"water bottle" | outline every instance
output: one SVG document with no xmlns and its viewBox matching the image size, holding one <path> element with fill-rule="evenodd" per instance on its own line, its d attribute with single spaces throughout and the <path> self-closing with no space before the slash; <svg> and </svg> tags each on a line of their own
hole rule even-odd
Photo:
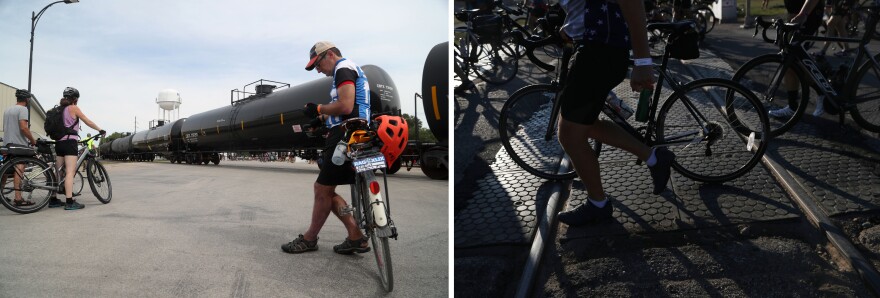
<svg viewBox="0 0 880 298">
<path fill-rule="evenodd" d="M 651 89 L 643 89 L 640 94 L 639 100 L 637 108 L 635 120 L 641 122 L 646 122 L 648 119 L 648 113 L 652 91 Z"/>
<path fill-rule="evenodd" d="M 620 116 L 625 120 L 631 117 L 633 113 L 632 107 L 630 107 L 622 100 L 612 91 L 606 98 L 608 105 L 606 108 L 610 107 L 616 114 Z M 607 113 L 609 111 L 604 111 Z"/>
<path fill-rule="evenodd" d="M 345 160 L 345 156 L 344 156 L 346 149 L 347 145 L 345 142 L 341 141 L 337 144 L 331 159 L 333 164 L 338 165 L 336 166 L 341 165 L 343 164 Z"/>
</svg>

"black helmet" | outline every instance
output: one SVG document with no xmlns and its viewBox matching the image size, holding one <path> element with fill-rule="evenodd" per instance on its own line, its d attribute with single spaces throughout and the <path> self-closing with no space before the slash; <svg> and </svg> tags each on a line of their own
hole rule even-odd
<svg viewBox="0 0 880 298">
<path fill-rule="evenodd" d="M 63 97 L 68 98 L 74 99 L 75 98 L 79 98 L 80 96 L 78 90 L 72 87 L 66 87 L 63 92 Z"/>
<path fill-rule="evenodd" d="M 22 89 L 18 89 L 15 94 L 16 98 L 19 99 L 29 99 L 33 96 L 32 95 L 28 90 Z"/>
</svg>

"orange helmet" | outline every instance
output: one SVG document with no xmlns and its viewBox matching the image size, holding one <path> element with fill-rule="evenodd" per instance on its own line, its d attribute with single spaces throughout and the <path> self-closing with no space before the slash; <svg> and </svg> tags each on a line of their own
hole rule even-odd
<svg viewBox="0 0 880 298">
<path fill-rule="evenodd" d="M 401 155 L 406 147 L 408 140 L 408 126 L 406 121 L 404 118 L 397 116 L 382 115 L 374 119 L 379 124 L 376 132 L 379 139 L 384 143 L 380 150 L 383 154 L 385 156 L 386 162 L 389 166 L 395 162 L 397 158 Z"/>
</svg>

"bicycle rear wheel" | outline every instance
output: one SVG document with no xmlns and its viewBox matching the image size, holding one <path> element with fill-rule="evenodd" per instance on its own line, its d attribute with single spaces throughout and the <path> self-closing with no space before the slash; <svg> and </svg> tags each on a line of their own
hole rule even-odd
<svg viewBox="0 0 880 298">
<path fill-rule="evenodd" d="M 108 174 L 106 170 L 100 162 L 96 160 L 92 160 L 87 163 L 87 174 L 91 190 L 97 199 L 101 202 L 105 204 L 109 203 L 112 198 L 112 185 Z"/>
<path fill-rule="evenodd" d="M 75 173 L 75 174 L 73 182 L 72 195 L 75 197 L 80 195 L 84 187 L 85 181 L 85 179 L 82 174 L 78 169 Z"/>
<path fill-rule="evenodd" d="M 0 202 L 8 209 L 15 212 L 23 214 L 35 212 L 41 209 L 47 205 L 50 198 L 54 197 L 54 169 L 52 169 L 44 162 L 35 158 L 25 157 L 17 157 L 4 163 L 0 170 L 0 187 L 2 187 L 2 191 L 0 191 Z M 31 205 L 16 205 L 14 201 L 16 197 L 16 193 L 20 193 L 22 200 L 34 203 Z M 19 179 L 19 183 L 14 182 Z"/>
<path fill-rule="evenodd" d="M 712 78 L 696 80 L 685 85 L 669 97 L 658 112 L 656 131 L 658 142 L 683 142 L 667 147 L 677 155 L 673 167 L 684 176 L 701 182 L 716 183 L 732 180 L 746 174 L 760 161 L 771 139 L 767 116 L 765 110 L 755 95 L 740 85 L 725 79 Z"/>
<path fill-rule="evenodd" d="M 563 172 L 558 172 L 560 164 L 566 155 L 558 141 L 555 128 L 556 123 L 550 123 L 552 108 L 557 95 L 557 89 L 551 85 L 531 85 L 516 91 L 507 101 L 502 108 L 499 123 L 499 135 L 506 152 L 515 163 L 528 172 L 541 178 L 557 180 L 575 178 L 576 174 L 573 168 Z M 548 125 L 552 125 L 554 129 L 550 139 L 545 141 L 545 134 Z"/>
<path fill-rule="evenodd" d="M 392 261 L 388 241 L 388 237 L 380 237 L 374 232 L 370 234 L 371 243 L 374 253 L 379 271 L 383 287 L 388 292 L 393 291 L 393 276 Z"/>
<path fill-rule="evenodd" d="M 771 85 L 783 64 L 782 56 L 775 54 L 770 54 L 757 57 L 747 62 L 737 70 L 732 79 L 757 95 L 759 100 L 768 112 L 776 111 L 789 106 L 788 93 L 781 82 L 777 89 L 771 90 Z M 796 67 L 790 67 L 799 77 L 800 85 L 798 92 L 801 98 L 796 108 L 791 115 L 779 115 L 769 117 L 772 138 L 778 136 L 786 132 L 799 121 L 807 107 L 809 96 L 809 85 Z"/>
<path fill-rule="evenodd" d="M 488 83 L 495 84 L 504 84 L 515 78 L 518 70 L 518 58 L 514 50 L 509 45 L 499 42 L 483 43 L 478 46 L 483 49 L 478 51 L 477 61 L 473 65 L 474 72 L 480 78 Z"/>
<path fill-rule="evenodd" d="M 859 68 L 850 84 L 851 95 L 850 102 L 853 106 L 850 110 L 852 117 L 861 127 L 873 132 L 880 132 L 880 69 L 874 69 L 871 61 L 868 61 Z M 880 54 L 874 58 L 880 60 Z"/>
</svg>

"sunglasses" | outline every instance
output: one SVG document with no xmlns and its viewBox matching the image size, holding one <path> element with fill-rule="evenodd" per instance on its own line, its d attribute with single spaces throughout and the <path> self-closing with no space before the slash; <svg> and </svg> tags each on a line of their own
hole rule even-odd
<svg viewBox="0 0 880 298">
<path fill-rule="evenodd" d="M 317 59 L 314 65 L 314 66 L 316 70 L 318 66 L 321 61 L 323 60 L 327 53 L 327 51 L 323 52 L 320 57 L 318 60 Z"/>
</svg>

